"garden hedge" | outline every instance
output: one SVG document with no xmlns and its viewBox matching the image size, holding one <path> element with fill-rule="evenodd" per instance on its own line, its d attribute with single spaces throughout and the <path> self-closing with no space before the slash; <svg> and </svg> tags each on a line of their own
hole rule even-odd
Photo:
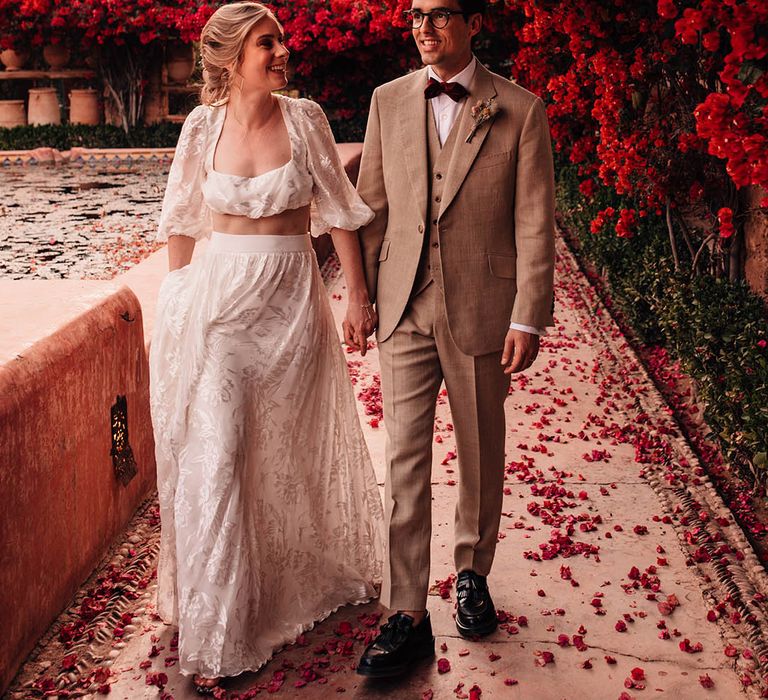
<svg viewBox="0 0 768 700">
<path fill-rule="evenodd" d="M 94 126 L 62 124 L 64 125 L 24 126 L 9 128 L 0 128 L 0 150 L 27 150 L 42 147 L 51 147 L 63 151 L 75 147 L 98 148 L 171 148 L 175 146 L 181 128 L 180 124 L 162 123 L 157 125 L 136 127 L 125 133 L 121 127 L 104 125 Z M 364 114 L 356 118 L 331 120 L 331 127 L 338 142 L 363 141 L 366 118 Z"/>
<path fill-rule="evenodd" d="M 705 406 L 704 417 L 727 457 L 755 482 L 765 485 L 768 475 L 766 452 L 768 440 L 768 319 L 764 302 L 741 281 L 734 282 L 704 274 L 692 277 L 689 264 L 675 271 L 669 248 L 667 228 L 663 217 L 650 215 L 640 221 L 638 235 L 620 239 L 612 231 L 591 232 L 590 225 L 599 210 L 609 207 L 617 209 L 634 205 L 606 187 L 599 187 L 590 201 L 580 192 L 577 166 L 561 163 L 557 169 L 557 196 L 560 221 L 576 243 L 577 254 L 605 278 L 613 301 L 638 341 L 647 345 L 662 345 L 681 361 L 683 367 L 695 381 L 699 397 Z"/>
</svg>

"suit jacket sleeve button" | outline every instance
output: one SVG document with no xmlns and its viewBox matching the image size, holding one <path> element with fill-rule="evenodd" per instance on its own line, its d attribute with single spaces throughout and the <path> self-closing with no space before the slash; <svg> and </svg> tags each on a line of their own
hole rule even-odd
<svg viewBox="0 0 768 700">
<path fill-rule="evenodd" d="M 437 242 L 433 242 L 432 245 L 433 248 L 437 248 L 439 247 L 439 243 Z"/>
</svg>

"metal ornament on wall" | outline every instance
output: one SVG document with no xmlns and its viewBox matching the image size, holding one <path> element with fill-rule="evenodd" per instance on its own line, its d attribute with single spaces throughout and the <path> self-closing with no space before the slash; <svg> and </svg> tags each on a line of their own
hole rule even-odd
<svg viewBox="0 0 768 700">
<path fill-rule="evenodd" d="M 137 468 L 132 449 L 129 443 L 127 415 L 127 398 L 123 395 L 117 395 L 115 404 L 111 408 L 111 425 L 112 441 L 111 456 L 116 477 L 124 487 L 132 480 L 137 473 Z"/>
</svg>

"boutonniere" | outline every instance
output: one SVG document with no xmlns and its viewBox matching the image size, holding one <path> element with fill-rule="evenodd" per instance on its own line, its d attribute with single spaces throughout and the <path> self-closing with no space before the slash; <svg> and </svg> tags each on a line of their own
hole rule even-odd
<svg viewBox="0 0 768 700">
<path fill-rule="evenodd" d="M 496 102 L 495 97 L 491 97 L 485 100 L 478 100 L 471 109 L 471 115 L 474 123 L 465 141 L 466 143 L 470 143 L 475 134 L 481 125 L 493 118 L 501 110 Z"/>
</svg>

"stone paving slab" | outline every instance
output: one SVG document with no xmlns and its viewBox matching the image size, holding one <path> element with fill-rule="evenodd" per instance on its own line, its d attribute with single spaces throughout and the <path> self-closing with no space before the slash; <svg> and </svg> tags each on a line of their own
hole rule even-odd
<svg viewBox="0 0 768 700">
<path fill-rule="evenodd" d="M 361 681 L 351 670 L 371 634 L 376 603 L 340 610 L 276 657 L 257 674 L 246 674 L 225 684 L 230 697 L 367 698 L 522 698 L 534 700 L 670 697 L 681 699 L 759 697 L 758 639 L 764 620 L 766 576 L 731 517 L 720 525 L 717 544 L 732 547 L 719 561 L 705 561 L 696 534 L 728 514 L 671 421 L 667 409 L 563 245 L 558 244 L 557 328 L 547 337 L 536 370 L 516 379 L 508 405 L 507 484 L 497 557 L 489 583 L 504 622 L 495 634 L 477 643 L 459 638 L 452 621 L 454 594 L 450 586 L 435 587 L 429 601 L 439 652 L 451 668 L 442 674 L 435 663 L 421 664 L 404 680 L 382 684 Z M 63 616 L 45 644 L 20 675 L 13 697 L 36 697 L 28 683 L 47 676 L 76 688 L 78 678 L 88 678 L 84 692 L 94 693 L 93 668 L 109 668 L 110 697 L 128 700 L 161 697 L 152 674 L 165 673 L 164 700 L 195 697 L 188 679 L 179 675 L 172 646 L 173 630 L 153 618 L 153 583 L 103 621 L 100 644 L 74 644 L 85 663 L 73 679 L 55 675 L 63 650 L 56 632 L 74 613 Z M 442 395 L 436 421 L 433 472 L 434 531 L 431 579 L 443 583 L 452 575 L 452 527 L 457 475 L 447 399 Z M 357 393 L 366 392 L 358 408 L 381 484 L 383 477 L 384 427 L 366 412 L 375 408 L 376 351 L 364 358 L 349 356 Z M 134 556 L 151 564 L 158 531 L 150 508 L 137 519 Z M 339 277 L 329 285 L 334 312 L 339 321 L 345 305 L 343 282 Z M 634 668 L 643 670 L 645 689 L 624 687 Z M 130 622 L 119 641 L 111 634 L 122 613 Z M 132 557 L 124 544 L 111 561 L 123 566 Z M 653 440 L 670 447 L 671 452 L 657 462 Z M 549 548 L 552 558 L 536 561 L 524 553 L 541 553 L 540 544 Z M 706 517 L 692 521 L 691 500 Z M 690 652 L 701 643 L 700 653 L 686 653 L 679 646 L 687 638 Z M 706 673 L 715 687 L 704 688 L 698 679 Z M 583 637 L 584 650 L 574 647 L 574 634 Z M 746 672 L 755 685 L 744 687 L 741 678 Z M 745 613 L 740 622 L 732 619 L 736 608 Z M 560 635 L 568 635 L 568 647 L 558 645 Z M 660 639 L 661 625 L 669 631 L 670 639 Z M 755 616 L 754 624 L 744 621 L 747 611 Z M 675 595 L 680 605 L 670 607 L 669 596 Z M 717 610 L 716 621 L 709 622 L 706 615 Z M 616 630 L 622 620 L 627 631 Z"/>
</svg>

